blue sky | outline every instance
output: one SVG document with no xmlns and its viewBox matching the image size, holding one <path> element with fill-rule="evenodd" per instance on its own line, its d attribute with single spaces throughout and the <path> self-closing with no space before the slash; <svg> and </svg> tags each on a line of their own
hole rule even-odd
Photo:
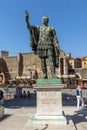
<svg viewBox="0 0 87 130">
<path fill-rule="evenodd" d="M 69 51 L 72 55 L 72 57 L 87 56 L 87 0 L 0 0 L 0 51 L 3 50 L 9 51 L 9 55 L 11 56 L 15 56 L 16 55 L 20 52 L 24 53 L 27 52 L 31 52 L 32 50 L 29 44 L 29 31 L 27 30 L 25 21 L 24 16 L 24 11 L 27 9 L 30 15 L 30 21 L 31 25 L 38 25 L 36 26 L 42 25 L 41 20 L 42 16 L 48 16 L 49 18 L 49 26 L 51 26 L 55 28 L 56 32 L 59 42 L 60 47 L 65 53 L 69 53 Z"/>
</svg>

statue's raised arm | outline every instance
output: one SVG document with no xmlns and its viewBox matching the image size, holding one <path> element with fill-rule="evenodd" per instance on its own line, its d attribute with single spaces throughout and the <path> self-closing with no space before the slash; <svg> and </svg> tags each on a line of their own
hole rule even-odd
<svg viewBox="0 0 87 130">
<path fill-rule="evenodd" d="M 25 10 L 25 19 L 27 27 L 30 31 L 31 27 L 31 26 L 29 22 L 29 14 L 27 10 Z"/>
<path fill-rule="evenodd" d="M 29 37 L 30 41 L 30 43 L 29 41 L 31 48 L 32 46 L 32 49 L 35 53 L 36 55 L 37 46 L 38 40 L 38 36 L 37 27 L 35 26 L 30 25 L 29 18 L 29 14 L 27 10 L 26 10 L 24 14 L 25 15 L 25 19 L 27 28 L 28 29 L 30 34 L 30 39 Z"/>
</svg>

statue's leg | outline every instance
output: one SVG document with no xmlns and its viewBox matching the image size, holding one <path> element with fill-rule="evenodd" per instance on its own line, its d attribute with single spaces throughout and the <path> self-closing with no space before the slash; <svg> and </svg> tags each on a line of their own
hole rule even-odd
<svg viewBox="0 0 87 130">
<path fill-rule="evenodd" d="M 52 78 L 55 78 L 56 77 L 55 73 L 55 69 L 53 61 L 53 57 L 50 55 L 48 58 L 50 65 L 51 72 Z"/>
<path fill-rule="evenodd" d="M 44 78 L 47 78 L 47 71 L 46 62 L 46 58 L 41 58 L 41 64 L 43 75 Z"/>
</svg>

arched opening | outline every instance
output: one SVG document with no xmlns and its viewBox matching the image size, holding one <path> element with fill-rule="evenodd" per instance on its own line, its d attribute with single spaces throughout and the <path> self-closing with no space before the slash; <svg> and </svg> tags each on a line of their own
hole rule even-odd
<svg viewBox="0 0 87 130">
<path fill-rule="evenodd" d="M 82 78 L 81 74 L 77 73 L 76 74 L 76 84 L 77 86 L 78 82 L 82 82 Z"/>
<path fill-rule="evenodd" d="M 5 75 L 1 70 L 0 72 L 0 87 L 3 87 L 5 84 Z"/>
<path fill-rule="evenodd" d="M 76 79 L 82 79 L 81 75 L 78 73 L 76 73 Z"/>
</svg>

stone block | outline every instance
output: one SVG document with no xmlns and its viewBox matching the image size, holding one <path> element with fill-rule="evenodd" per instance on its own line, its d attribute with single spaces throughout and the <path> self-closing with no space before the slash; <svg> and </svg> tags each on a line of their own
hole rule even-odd
<svg viewBox="0 0 87 130">
<path fill-rule="evenodd" d="M 0 120 L 4 115 L 4 107 L 2 106 L 0 106 Z"/>
</svg>

